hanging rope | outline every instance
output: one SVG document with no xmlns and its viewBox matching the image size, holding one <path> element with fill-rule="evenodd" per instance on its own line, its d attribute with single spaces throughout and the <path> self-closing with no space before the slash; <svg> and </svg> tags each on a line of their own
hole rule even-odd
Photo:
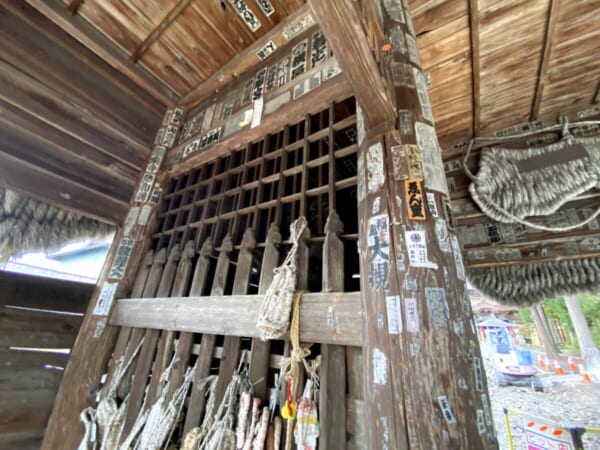
<svg viewBox="0 0 600 450">
<path fill-rule="evenodd" d="M 96 450 L 96 438 L 97 428 L 95 408 L 87 407 L 82 411 L 80 415 L 80 419 L 83 423 L 85 428 L 84 435 L 78 447 L 78 450 Z"/>
<path fill-rule="evenodd" d="M 257 327 L 260 331 L 262 340 L 280 338 L 285 334 L 289 327 L 290 316 L 293 298 L 296 287 L 297 278 L 296 269 L 296 258 L 300 239 L 307 225 L 306 218 L 302 216 L 291 224 L 290 229 L 290 239 L 292 243 L 292 247 L 286 257 L 282 265 L 274 270 L 275 275 L 273 280 L 267 291 L 259 312 Z"/>
<path fill-rule="evenodd" d="M 173 395 L 172 399 L 167 403 L 167 394 L 170 389 L 170 373 L 177 358 L 174 356 L 170 363 L 161 376 L 162 389 L 159 397 L 150 409 L 143 429 L 137 442 L 137 447 L 146 450 L 159 450 L 168 440 L 180 414 L 186 397 L 197 367 L 197 363 L 192 367 L 187 367 L 183 382 L 177 388 Z"/>
<path fill-rule="evenodd" d="M 286 401 L 281 411 L 282 417 L 288 421 L 285 443 L 285 449 L 289 450 L 292 446 L 293 422 L 297 414 L 297 409 L 293 392 L 295 388 L 300 383 L 300 368 L 303 364 L 312 384 L 318 385 L 318 371 L 320 364 L 321 357 L 320 355 L 314 360 L 308 362 L 307 358 L 310 354 L 311 343 L 303 346 L 300 341 L 300 313 L 302 292 L 296 292 L 293 302 L 293 307 L 291 324 L 290 329 L 290 340 L 292 346 L 290 356 L 282 359 L 281 366 L 283 377 L 287 382 L 287 396 Z"/>
<path fill-rule="evenodd" d="M 84 436 L 79 446 L 79 450 L 88 449 L 88 440 L 93 438 L 93 445 L 92 450 L 96 448 L 97 435 L 99 434 L 102 439 L 101 449 L 108 448 L 109 443 L 118 442 L 124 421 L 124 412 L 126 408 L 126 404 L 125 400 L 120 406 L 117 406 L 117 389 L 130 366 L 142 347 L 143 339 L 142 339 L 128 360 L 125 362 L 122 355 L 117 362 L 117 367 L 104 396 L 100 400 L 96 409 L 90 408 L 86 408 L 80 415 L 86 429 Z M 88 434 L 88 427 L 91 427 L 89 435 Z"/>
<path fill-rule="evenodd" d="M 500 222 L 509 223 L 519 223 L 537 230 L 560 232 L 569 231 L 588 224 L 600 214 L 600 206 L 587 217 L 579 222 L 565 226 L 549 226 L 529 221 L 524 217 L 533 216 L 546 216 L 555 212 L 564 204 L 584 192 L 600 185 L 600 138 L 575 138 L 568 133 L 569 127 L 597 125 L 599 121 L 575 123 L 571 125 L 567 123 L 503 138 L 478 138 L 471 140 L 463 159 L 463 168 L 466 175 L 473 181 L 469 187 L 472 198 L 486 215 Z M 522 149 L 487 148 L 481 153 L 479 173 L 475 176 L 468 167 L 468 161 L 474 141 L 508 141 L 542 132 L 562 130 L 565 135 L 560 142 L 541 147 Z M 519 171 L 528 160 L 552 159 L 560 152 L 569 148 L 573 144 L 584 146 L 587 156 L 576 159 L 566 160 L 548 164 L 547 166 Z"/>
</svg>

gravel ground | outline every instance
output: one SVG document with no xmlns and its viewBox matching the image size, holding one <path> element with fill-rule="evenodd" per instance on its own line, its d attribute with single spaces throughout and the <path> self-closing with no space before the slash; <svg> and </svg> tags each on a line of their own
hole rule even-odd
<svg viewBox="0 0 600 450">
<path fill-rule="evenodd" d="M 495 378 L 494 372 L 490 365 L 486 364 L 489 387 L 494 418 L 500 449 L 509 449 L 506 429 L 504 421 L 503 407 L 512 408 L 544 418 L 550 419 L 567 426 L 575 426 L 600 428 L 600 384 L 581 383 L 579 375 L 571 375 L 559 376 L 541 373 L 539 377 L 544 385 L 544 392 L 535 392 L 529 387 L 510 386 L 504 387 L 498 387 Z M 518 450 L 527 448 L 523 431 L 524 424 L 530 420 L 509 413 L 514 443 L 514 448 Z M 585 433 L 583 438 L 584 450 L 600 449 L 600 434 Z"/>
</svg>

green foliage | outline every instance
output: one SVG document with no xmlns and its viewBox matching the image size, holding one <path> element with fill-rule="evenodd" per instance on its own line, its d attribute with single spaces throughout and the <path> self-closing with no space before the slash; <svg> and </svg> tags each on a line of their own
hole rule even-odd
<svg viewBox="0 0 600 450">
<path fill-rule="evenodd" d="M 593 295 L 579 295 L 579 302 L 589 327 L 595 344 L 600 348 L 600 297 Z"/>
<path fill-rule="evenodd" d="M 526 324 L 534 324 L 533 320 L 532 313 L 530 308 L 520 308 L 518 312 L 522 321 Z"/>
</svg>

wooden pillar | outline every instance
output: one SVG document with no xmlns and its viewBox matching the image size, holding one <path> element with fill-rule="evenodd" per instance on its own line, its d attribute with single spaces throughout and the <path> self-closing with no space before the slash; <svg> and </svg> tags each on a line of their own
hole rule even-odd
<svg viewBox="0 0 600 450">
<path fill-rule="evenodd" d="M 542 305 L 535 305 L 530 308 L 537 332 L 547 357 L 551 359 L 559 359 L 559 351 L 554 339 L 548 327 L 548 323 L 545 319 L 545 314 Z"/>
<path fill-rule="evenodd" d="M 309 1 L 363 109 L 357 107 L 359 241 L 362 307 L 364 311 L 363 348 L 365 415 L 368 431 L 368 448 L 377 449 L 490 449 L 497 448 L 484 369 L 471 312 L 460 248 L 453 228 L 445 175 L 428 98 L 426 76 L 422 71 L 407 3 L 394 0 L 363 2 L 361 19 L 354 3 L 349 0 L 327 2 Z M 391 118 L 383 112 L 386 105 L 394 112 Z"/>
</svg>

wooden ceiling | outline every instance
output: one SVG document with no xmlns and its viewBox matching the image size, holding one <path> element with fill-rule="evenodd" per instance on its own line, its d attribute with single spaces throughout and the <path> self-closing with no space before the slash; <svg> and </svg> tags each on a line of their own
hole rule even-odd
<svg viewBox="0 0 600 450">
<path fill-rule="evenodd" d="M 227 70 L 240 55 L 255 53 L 257 44 L 266 40 L 275 26 L 307 11 L 305 0 L 25 0 L 5 0 L 0 7 L 0 108 L 0 157 L 3 161 L 4 186 L 113 222 L 120 221 L 138 176 L 149 155 L 153 137 L 165 109 L 181 101 L 190 108 L 249 68 L 238 64 L 239 72 Z M 585 109 L 599 100 L 600 72 L 600 28 L 597 24 L 600 0 L 409 0 L 424 68 L 431 76 L 430 96 L 440 140 L 444 149 L 477 135 L 487 135 L 500 129 L 537 119 L 554 122 L 559 115 Z M 236 9 L 247 6 L 246 22 Z"/>
</svg>

